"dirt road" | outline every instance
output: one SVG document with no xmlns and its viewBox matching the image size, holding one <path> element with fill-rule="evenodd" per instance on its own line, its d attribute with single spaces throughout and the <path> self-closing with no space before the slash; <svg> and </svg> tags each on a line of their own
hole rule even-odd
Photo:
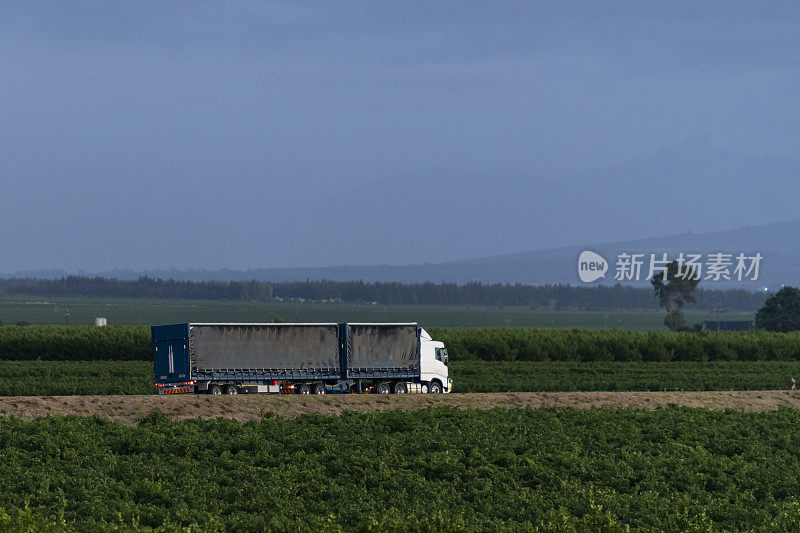
<svg viewBox="0 0 800 533">
<path fill-rule="evenodd" d="M 270 395 L 211 396 L 201 395 L 157 396 L 60 396 L 34 397 L 30 396 L 0 397 L 0 416 L 14 416 L 25 419 L 61 414 L 88 416 L 96 415 L 132 424 L 156 408 L 175 419 L 227 417 L 244 421 L 259 418 L 270 412 L 282 417 L 291 418 L 309 413 L 338 414 L 345 410 L 368 411 L 396 409 L 411 410 L 434 406 L 449 406 L 478 409 L 565 406 L 582 408 L 601 407 L 633 407 L 651 409 L 672 405 L 755 411 L 776 409 L 781 405 L 800 409 L 800 391 L 715 391 L 711 392 L 586 392 L 508 393 L 382 396 L 368 395 L 282 396 Z"/>
</svg>

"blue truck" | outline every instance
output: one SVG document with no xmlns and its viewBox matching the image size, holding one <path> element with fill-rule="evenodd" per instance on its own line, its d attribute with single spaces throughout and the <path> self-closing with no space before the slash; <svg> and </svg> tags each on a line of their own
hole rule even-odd
<svg viewBox="0 0 800 533">
<path fill-rule="evenodd" d="M 155 384 L 160 394 L 197 393 L 220 394 L 273 393 L 323 394 L 327 393 L 368 392 L 381 394 L 428 393 L 446 393 L 452 390 L 453 383 L 448 374 L 448 355 L 443 343 L 432 339 L 426 331 L 416 323 L 187 323 L 151 327 L 154 355 Z"/>
</svg>

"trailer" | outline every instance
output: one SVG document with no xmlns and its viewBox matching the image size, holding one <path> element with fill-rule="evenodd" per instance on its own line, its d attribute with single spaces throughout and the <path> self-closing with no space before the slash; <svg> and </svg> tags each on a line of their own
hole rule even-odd
<svg viewBox="0 0 800 533">
<path fill-rule="evenodd" d="M 416 323 L 187 323 L 151 327 L 154 355 L 155 384 L 160 394 L 199 393 L 217 394 L 270 393 L 325 394 L 330 393 L 451 393 L 453 383 L 448 374 L 448 355 L 443 343 L 432 339 L 426 331 Z"/>
</svg>

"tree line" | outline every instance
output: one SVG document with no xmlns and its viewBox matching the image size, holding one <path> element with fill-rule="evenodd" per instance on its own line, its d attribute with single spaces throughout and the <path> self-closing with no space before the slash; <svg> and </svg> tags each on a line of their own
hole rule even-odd
<svg viewBox="0 0 800 533">
<path fill-rule="evenodd" d="M 58 279 L 42 279 L 22 278 L 0 279 L 0 294 L 13 295 L 80 297 L 194 299 L 210 300 L 267 301 L 278 299 L 301 299 L 313 301 L 376 302 L 387 305 L 469 305 L 492 306 L 529 306 L 534 308 L 611 309 L 655 309 L 660 306 L 652 288 L 641 288 L 622 285 L 573 286 L 566 284 L 540 285 L 467 283 L 461 285 L 454 283 L 428 283 L 408 284 L 389 282 L 370 283 L 361 281 L 344 282 L 320 280 L 289 282 L 237 281 L 189 281 L 143 277 L 131 281 L 98 277 L 68 276 Z M 696 300 L 689 308 L 708 310 L 720 308 L 727 310 L 755 311 L 764 305 L 765 294 L 740 289 L 714 290 L 698 288 L 694 293 Z"/>
<path fill-rule="evenodd" d="M 273 298 L 271 283 L 255 281 L 239 282 L 205 281 L 199 282 L 141 277 L 135 280 L 123 280 L 98 277 L 69 276 L 58 279 L 42 279 L 22 278 L 0 279 L 0 294 L 23 294 L 37 296 L 90 297 L 117 298 L 137 298 L 207 300 L 267 301 Z"/>
</svg>

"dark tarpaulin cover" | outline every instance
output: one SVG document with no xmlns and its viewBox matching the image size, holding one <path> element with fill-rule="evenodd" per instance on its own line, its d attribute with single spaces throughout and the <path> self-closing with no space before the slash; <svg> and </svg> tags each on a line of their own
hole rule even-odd
<svg viewBox="0 0 800 533">
<path fill-rule="evenodd" d="M 350 368 L 403 368 L 418 367 L 420 362 L 418 352 L 418 334 L 416 325 L 368 324 L 362 325 L 350 324 L 352 344 L 352 350 L 350 360 Z"/>
<path fill-rule="evenodd" d="M 194 351 L 194 359 L 195 369 L 207 370 L 214 369 L 304 369 L 337 370 L 339 366 L 337 328 L 335 324 L 316 325 L 204 325 L 192 326 L 190 334 Z"/>
</svg>

